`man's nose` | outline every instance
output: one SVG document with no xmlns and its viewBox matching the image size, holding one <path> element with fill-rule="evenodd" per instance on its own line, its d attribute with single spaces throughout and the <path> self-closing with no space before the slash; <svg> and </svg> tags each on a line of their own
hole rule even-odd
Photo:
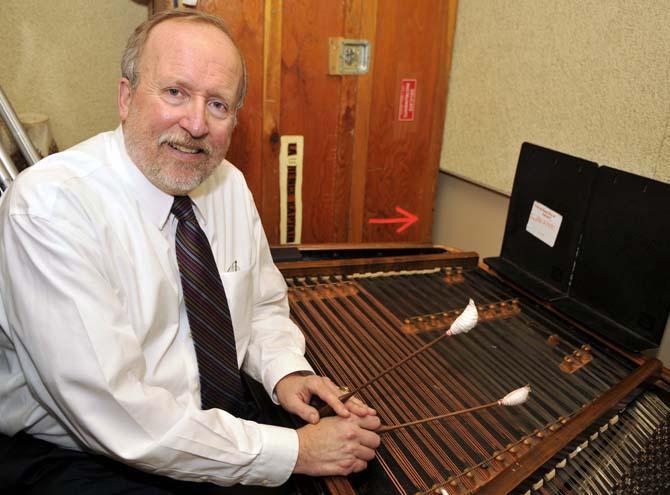
<svg viewBox="0 0 670 495">
<path fill-rule="evenodd" d="M 190 133 L 192 137 L 196 138 L 205 136 L 208 132 L 206 109 L 206 102 L 198 98 L 195 98 L 190 101 L 185 113 L 180 121 L 180 126 Z"/>
</svg>

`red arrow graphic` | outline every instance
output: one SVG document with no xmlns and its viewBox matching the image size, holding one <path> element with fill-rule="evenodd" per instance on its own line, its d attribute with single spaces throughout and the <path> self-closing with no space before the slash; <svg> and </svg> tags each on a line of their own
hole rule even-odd
<svg viewBox="0 0 670 495">
<path fill-rule="evenodd" d="M 408 228 L 414 223 L 418 220 L 418 216 L 415 215 L 397 206 L 396 205 L 395 210 L 404 217 L 394 218 L 377 218 L 369 219 L 369 223 L 374 224 L 390 224 L 399 223 L 403 224 L 396 230 L 396 234 L 402 232 Z"/>
</svg>

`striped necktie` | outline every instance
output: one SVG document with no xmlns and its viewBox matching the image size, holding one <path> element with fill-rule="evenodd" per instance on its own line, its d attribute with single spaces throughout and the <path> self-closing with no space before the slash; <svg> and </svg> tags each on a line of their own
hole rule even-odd
<svg viewBox="0 0 670 495">
<path fill-rule="evenodd" d="M 171 211 L 178 220 L 176 235 L 176 253 L 189 324 L 195 347 L 200 377 L 202 409 L 221 408 L 238 417 L 244 408 L 245 399 L 240 373 L 237 364 L 237 356 L 232 322 L 225 292 L 208 239 L 198 223 L 189 196 L 175 196 Z"/>
</svg>

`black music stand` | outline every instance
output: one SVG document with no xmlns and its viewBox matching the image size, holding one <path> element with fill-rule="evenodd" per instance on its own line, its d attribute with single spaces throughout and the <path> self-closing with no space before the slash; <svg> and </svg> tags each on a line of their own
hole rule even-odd
<svg viewBox="0 0 670 495">
<path fill-rule="evenodd" d="M 603 166 L 598 171 L 584 228 L 580 248 L 568 297 L 555 302 L 554 307 L 629 350 L 637 352 L 659 346 L 670 310 L 670 279 L 668 272 L 670 261 L 670 185 L 630 173 Z"/>
<path fill-rule="evenodd" d="M 567 295 L 580 235 L 585 217 L 590 193 L 597 169 L 596 163 L 525 142 L 521 148 L 507 218 L 501 256 L 483 259 L 486 263 L 499 274 L 545 301 L 551 301 Z M 527 230 L 530 217 L 535 201 L 563 216 L 553 247 Z"/>
</svg>

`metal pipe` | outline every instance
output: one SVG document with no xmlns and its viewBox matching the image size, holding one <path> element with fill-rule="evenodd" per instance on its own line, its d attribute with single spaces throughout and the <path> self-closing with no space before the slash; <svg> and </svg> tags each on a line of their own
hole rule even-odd
<svg viewBox="0 0 670 495">
<path fill-rule="evenodd" d="M 16 177 L 18 173 L 14 163 L 9 154 L 5 150 L 0 142 L 0 188 L 4 191 L 9 185 Z"/>
<path fill-rule="evenodd" d="M 14 110 L 1 87 L 0 88 L 0 116 L 6 124 L 22 153 L 29 165 L 33 165 L 41 159 L 34 146 L 20 122 Z"/>
</svg>

